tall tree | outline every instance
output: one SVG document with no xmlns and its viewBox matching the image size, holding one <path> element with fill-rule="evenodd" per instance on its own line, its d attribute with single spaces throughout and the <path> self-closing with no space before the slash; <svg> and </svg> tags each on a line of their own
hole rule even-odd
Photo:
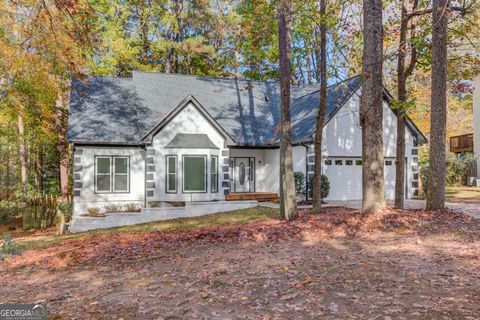
<svg viewBox="0 0 480 320">
<path fill-rule="evenodd" d="M 405 189 L 405 139 L 406 125 L 405 121 L 408 102 L 407 91 L 407 78 L 413 74 L 417 61 L 417 52 L 416 47 L 411 43 L 415 34 L 415 24 L 412 24 L 409 29 L 409 23 L 414 16 L 408 13 L 415 12 L 418 5 L 418 0 L 414 0 L 411 11 L 409 8 L 410 4 L 410 0 L 402 0 L 401 5 L 400 27 L 398 51 L 397 64 L 397 98 L 398 102 L 397 117 L 397 123 L 396 164 L 395 197 L 395 207 L 404 209 Z M 410 61 L 407 67 L 406 63 L 407 50 L 410 50 Z"/>
<path fill-rule="evenodd" d="M 281 117 L 280 158 L 280 218 L 288 220 L 293 220 L 297 218 L 295 186 L 293 167 L 293 157 L 291 135 L 290 91 L 291 71 L 291 6 L 290 0 L 279 0 L 277 12 L 278 16 L 279 58 L 281 101 Z"/>
<path fill-rule="evenodd" d="M 318 212 L 320 211 L 322 199 L 321 192 L 322 143 L 324 121 L 325 119 L 325 112 L 327 105 L 327 36 L 325 16 L 326 8 L 326 0 L 320 0 L 320 18 L 322 19 L 320 23 L 320 60 L 319 64 L 320 84 L 320 101 L 316 124 L 315 139 L 315 159 L 313 183 L 313 211 Z"/>
<path fill-rule="evenodd" d="M 433 0 L 432 27 L 432 69 L 431 92 L 431 112 L 430 161 L 427 191 L 427 209 L 432 210 L 445 209 L 446 164 L 446 126 L 447 104 L 447 36 L 448 16 L 450 12 L 449 8 L 450 0 Z"/>
<path fill-rule="evenodd" d="M 363 0 L 363 17 L 364 21 L 363 30 L 364 42 L 363 47 L 362 70 L 363 81 L 360 110 L 360 118 L 362 130 L 362 156 L 363 160 L 362 169 L 363 199 L 362 211 L 365 213 L 385 209 L 384 174 L 383 124 L 383 90 L 382 79 L 383 57 L 383 35 L 382 12 L 382 0 Z"/>
</svg>

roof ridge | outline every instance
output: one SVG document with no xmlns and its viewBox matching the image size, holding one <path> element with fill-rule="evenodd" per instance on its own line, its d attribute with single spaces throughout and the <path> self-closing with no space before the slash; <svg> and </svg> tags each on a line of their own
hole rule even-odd
<svg viewBox="0 0 480 320">
<path fill-rule="evenodd" d="M 356 75 L 344 80 L 335 83 L 328 86 L 327 85 L 327 90 L 335 86 L 341 85 L 341 84 L 359 77 L 361 77 L 360 75 Z M 320 91 L 320 89 L 316 90 L 301 96 L 293 99 L 291 100 L 295 101 L 305 97 L 311 95 Z M 350 88 L 348 89 L 354 89 L 352 88 L 348 87 Z"/>
<path fill-rule="evenodd" d="M 154 72 L 145 71 L 137 70 L 133 70 L 132 73 L 132 80 L 133 78 L 133 73 L 154 74 L 168 76 L 175 76 L 195 78 L 212 79 L 226 81 L 230 81 L 248 82 L 252 83 L 273 84 L 280 84 L 280 80 L 265 80 L 243 79 L 238 79 L 226 77 L 211 76 L 203 75 L 188 74 L 176 73 Z M 298 88 L 318 87 L 315 85 L 303 85 L 297 84 L 299 85 L 291 85 Z"/>
</svg>

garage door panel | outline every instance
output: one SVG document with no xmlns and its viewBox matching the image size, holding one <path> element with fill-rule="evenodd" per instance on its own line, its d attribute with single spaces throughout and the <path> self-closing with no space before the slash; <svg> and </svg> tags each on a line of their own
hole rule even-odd
<svg viewBox="0 0 480 320">
<path fill-rule="evenodd" d="M 362 200 L 362 167 L 360 162 L 357 161 L 362 159 L 360 158 L 355 158 L 341 159 L 329 158 L 326 160 L 332 160 L 331 162 L 327 162 L 322 166 L 324 174 L 328 177 L 330 184 L 330 192 L 326 200 Z M 394 199 L 395 179 L 395 169 L 394 160 L 390 165 L 385 166 L 385 195 L 387 199 Z M 336 164 L 336 160 L 341 160 L 342 165 Z M 347 160 L 351 160 L 351 165 L 346 165 Z"/>
</svg>

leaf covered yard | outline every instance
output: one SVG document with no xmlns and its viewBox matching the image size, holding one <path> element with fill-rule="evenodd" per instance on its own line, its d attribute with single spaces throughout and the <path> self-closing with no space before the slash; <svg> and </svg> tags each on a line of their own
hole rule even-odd
<svg viewBox="0 0 480 320">
<path fill-rule="evenodd" d="M 363 217 L 357 210 L 330 207 L 324 214 L 313 215 L 306 211 L 301 212 L 299 220 L 285 223 L 269 216 L 252 222 L 153 231 L 97 233 L 28 250 L 1 263 L 0 284 L 2 288 L 0 303 L 27 302 L 47 302 L 51 318 L 104 319 L 124 318 L 163 319 L 207 318 L 212 319 L 283 319 L 304 318 L 353 319 L 406 319 L 417 318 L 440 319 L 475 319 L 480 311 L 480 222 L 456 212 L 395 211 L 389 210 Z"/>
</svg>

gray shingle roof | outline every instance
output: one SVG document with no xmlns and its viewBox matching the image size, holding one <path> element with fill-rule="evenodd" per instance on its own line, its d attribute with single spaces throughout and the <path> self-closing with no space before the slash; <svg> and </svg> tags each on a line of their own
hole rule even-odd
<svg viewBox="0 0 480 320">
<path fill-rule="evenodd" d="M 91 143 L 137 143 L 141 138 L 141 130 L 139 126 L 138 114 L 146 111 L 142 104 L 132 80 L 124 78 L 93 77 L 87 83 L 83 83 L 77 80 L 72 80 L 72 90 L 70 102 L 68 133 L 68 141 Z"/>
<path fill-rule="evenodd" d="M 190 134 L 178 133 L 164 148 L 192 148 L 213 149 L 219 149 L 210 139 L 207 134 Z"/>
<path fill-rule="evenodd" d="M 93 77 L 84 82 L 73 80 L 69 115 L 68 140 L 75 143 L 108 144 L 138 144 L 160 121 L 189 95 L 193 96 L 218 123 L 235 141 L 238 145 L 261 146 L 278 143 L 277 128 L 280 121 L 279 82 L 265 82 L 170 74 L 134 72 L 132 78 Z M 292 136 L 294 142 L 310 141 L 315 128 L 315 119 L 319 101 L 318 86 L 291 86 L 292 106 Z M 328 87 L 328 98 L 327 117 L 332 116 L 358 88 L 361 82 L 359 76 Z"/>
<path fill-rule="evenodd" d="M 292 138 L 293 142 L 300 142 L 311 141 L 315 132 L 316 122 L 320 101 L 320 97 L 319 90 L 316 91 L 299 98 L 292 101 L 292 106 L 291 110 L 292 118 Z M 333 85 L 327 88 L 327 95 L 326 122 L 336 113 L 359 88 L 361 84 L 361 78 L 357 76 Z"/>
<path fill-rule="evenodd" d="M 207 111 L 232 137 L 240 145 L 261 145 L 274 142 L 275 128 L 280 119 L 279 106 L 279 82 L 264 82 L 157 73 L 134 72 L 132 78 L 114 78 L 92 77 L 84 83 L 73 79 L 70 109 L 68 139 L 73 142 L 94 143 L 137 143 L 173 109 L 189 95 L 193 95 Z M 317 90 L 316 86 L 292 86 L 292 98 L 300 97 Z"/>
</svg>

